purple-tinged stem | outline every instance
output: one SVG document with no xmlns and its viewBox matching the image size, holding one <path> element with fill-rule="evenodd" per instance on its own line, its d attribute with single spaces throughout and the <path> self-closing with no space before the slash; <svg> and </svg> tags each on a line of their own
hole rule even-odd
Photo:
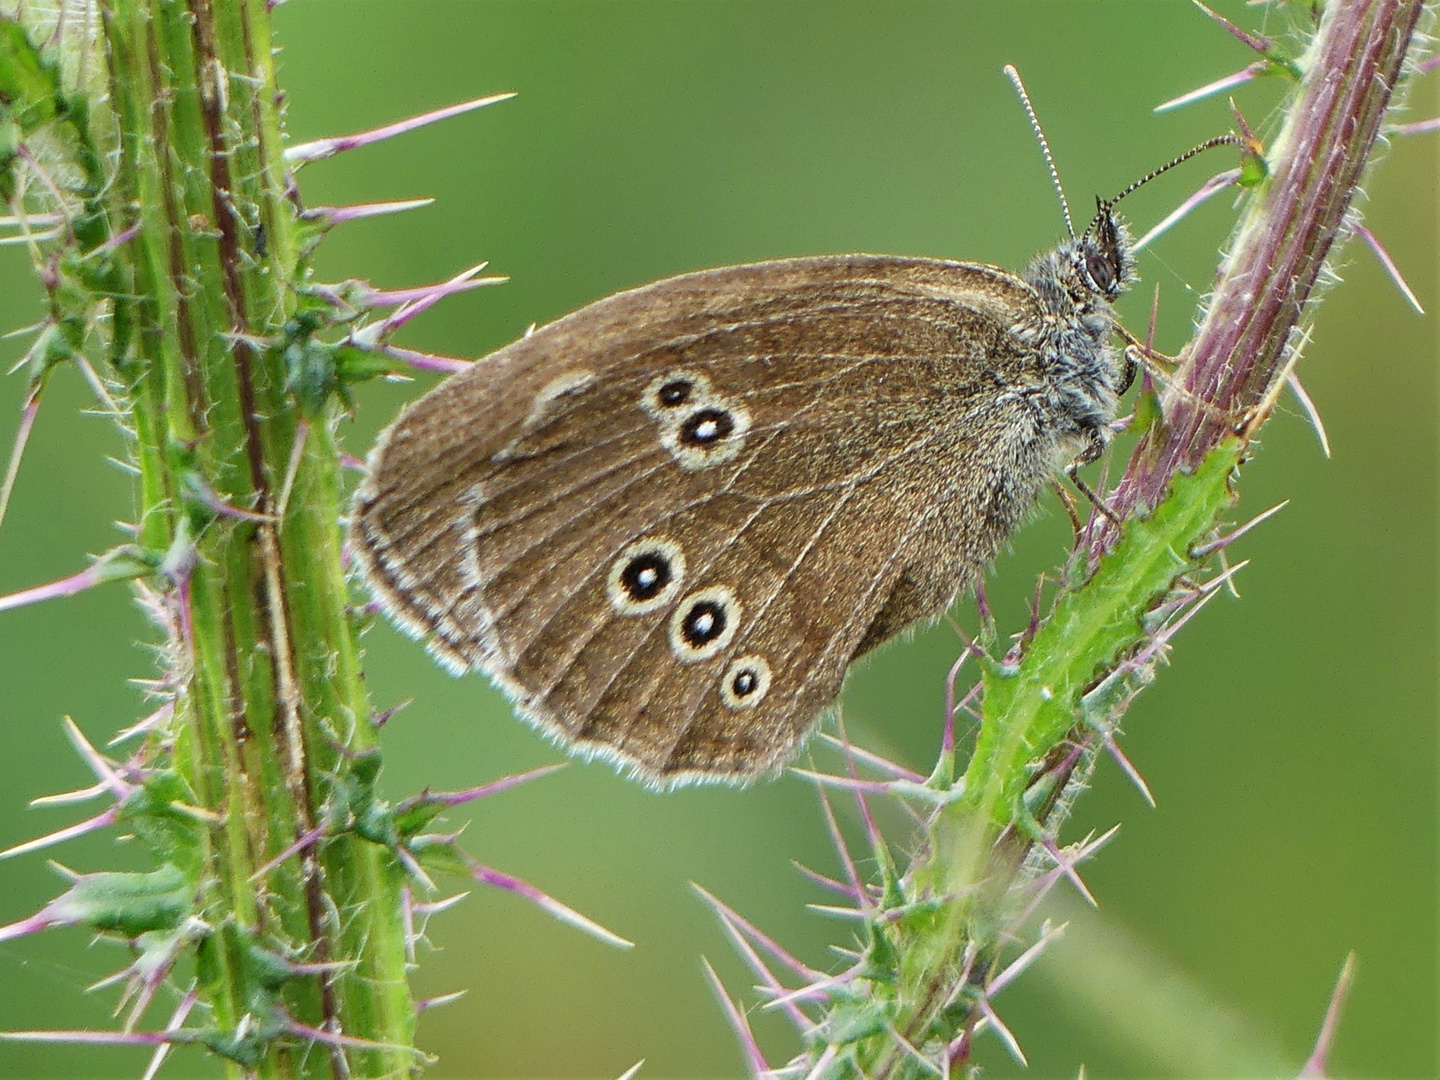
<svg viewBox="0 0 1440 1080">
<path fill-rule="evenodd" d="M 1335 241 L 1339 239 L 1405 59 L 1405 52 L 1423 8 L 1422 0 L 1355 0 L 1326 6 L 1308 65 L 1310 73 L 1270 155 L 1271 175 L 1240 228 L 1201 325 L 1163 402 L 1167 422 L 1146 434 L 1109 502 L 1119 516 L 1158 504 L 1176 471 L 1196 469 L 1207 453 L 1240 426 L 1261 418 L 1250 416 L 1285 361 Z M 1116 536 L 1113 528 L 1101 531 L 1101 542 L 1109 546 Z"/>
</svg>

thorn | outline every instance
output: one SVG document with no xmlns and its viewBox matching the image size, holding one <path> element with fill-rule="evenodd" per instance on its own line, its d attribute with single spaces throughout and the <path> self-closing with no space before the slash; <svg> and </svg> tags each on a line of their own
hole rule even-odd
<svg viewBox="0 0 1440 1080">
<path fill-rule="evenodd" d="M 1406 281 L 1388 252 L 1371 231 L 1362 225 L 1357 224 L 1353 226 L 1354 232 L 1369 246 L 1381 263 L 1385 271 L 1410 305 L 1417 313 L 1423 315 L 1425 312 L 1418 299 Z"/>
<path fill-rule="evenodd" d="M 1205 202 L 1237 181 L 1241 174 L 1241 170 L 1237 168 L 1221 172 L 1212 177 L 1178 207 L 1153 227 L 1131 246 L 1132 252 L 1138 252 L 1167 232 L 1176 224 Z"/>
<path fill-rule="evenodd" d="M 1328 1073 L 1328 1059 L 1353 979 L 1356 960 L 1356 953 L 1352 950 L 1347 956 L 1333 990 L 1316 1044 L 1312 1053 L 1299 1074 L 1299 1078 L 1325 1078 Z"/>
<path fill-rule="evenodd" d="M 0 524 L 3 524 L 16 480 L 23 454 L 28 442 L 40 405 L 40 388 L 36 385 L 27 396 L 26 402 L 22 407 L 20 421 L 3 481 L 0 485 Z"/>
<path fill-rule="evenodd" d="M 288 505 L 310 430 L 309 421 L 302 418 L 297 424 L 293 442 L 288 456 L 286 468 L 272 521 L 283 522 L 287 516 Z"/>
<path fill-rule="evenodd" d="M 107 828 L 117 823 L 120 817 L 120 806 L 112 806 L 100 814 L 79 823 L 13 846 L 0 852 L 0 861 L 63 843 L 71 839 Z"/>
<path fill-rule="evenodd" d="M 418 208 L 427 207 L 435 202 L 433 196 L 419 199 L 361 204 L 339 207 L 319 207 L 306 211 L 301 219 L 317 221 L 328 227 L 359 219 L 399 213 Z"/>
<path fill-rule="evenodd" d="M 1057 866 L 1029 883 L 1026 888 L 1032 890 L 1034 894 L 1029 904 L 1012 922 L 1012 926 L 1021 927 L 1026 923 L 1051 889 L 1064 874 L 1063 867 Z M 1108 844 L 1120 830 L 1118 824 L 1097 838 L 1087 840 L 1072 846 L 1069 862 L 1073 865 L 1089 858 Z"/>
<path fill-rule="evenodd" d="M 265 523 L 273 523 L 278 519 L 272 515 L 258 512 L 239 507 L 220 496 L 203 477 L 196 475 L 190 478 L 190 491 L 196 502 L 218 516 L 238 520 Z"/>
<path fill-rule="evenodd" d="M 126 1032 L 83 1030 L 56 1030 L 0 1031 L 0 1041 L 100 1045 L 129 1045 L 150 1046 L 183 1044 L 196 1041 L 181 1029 L 158 1032 Z"/>
<path fill-rule="evenodd" d="M 862 901 L 862 906 L 858 908 L 850 908 L 838 906 L 809 903 L 805 905 L 807 909 L 823 915 L 842 919 L 867 920 L 872 917 L 873 912 L 868 908 L 871 906 Z"/>
<path fill-rule="evenodd" d="M 1394 126 L 1391 130 L 1391 134 L 1403 136 L 1417 135 L 1440 131 L 1440 116 L 1423 120 Z"/>
<path fill-rule="evenodd" d="M 824 1050 L 806 1075 L 805 1080 L 819 1080 L 826 1075 L 826 1071 L 838 1053 L 838 1047 L 827 1044 Z"/>
<path fill-rule="evenodd" d="M 902 1050 L 926 1071 L 944 1079 L 947 1071 L 941 1066 L 924 1055 L 891 1024 L 887 1028 L 887 1032 Z"/>
<path fill-rule="evenodd" d="M 473 361 L 426 353 L 390 344 L 371 346 L 357 343 L 357 347 L 373 352 L 377 352 L 401 361 L 416 370 L 452 374 L 472 367 Z"/>
<path fill-rule="evenodd" d="M 514 97 L 514 92 L 494 95 L 446 107 L 354 135 L 321 139 L 287 148 L 284 153 L 285 163 L 293 168 L 330 157 L 337 153 L 384 140 L 400 134 Z"/>
<path fill-rule="evenodd" d="M 1063 935 L 1068 923 L 1053 927 L 1047 921 L 1038 940 L 1021 954 L 986 986 L 985 991 L 987 997 L 994 997 L 1030 966 L 1052 942 Z"/>
<path fill-rule="evenodd" d="M 62 726 L 68 740 L 98 779 L 107 785 L 118 801 L 128 797 L 134 789 L 133 785 L 128 784 L 117 775 L 112 763 L 99 754 L 70 716 L 66 715 L 62 719 Z"/>
<path fill-rule="evenodd" d="M 286 1033 L 334 1047 L 393 1050 L 414 1052 L 413 1048 L 404 1045 L 377 1041 L 348 1035 L 338 1031 L 329 1031 L 302 1023 L 282 1011 L 283 1024 L 282 1029 Z"/>
<path fill-rule="evenodd" d="M 28 805 L 31 808 L 42 808 L 52 806 L 72 805 L 87 801 L 100 795 L 108 793 L 110 789 L 109 785 L 103 781 L 87 788 L 37 797 L 31 800 Z"/>
<path fill-rule="evenodd" d="M 418 1014 L 456 1002 L 468 994 L 468 989 L 462 989 L 457 991 L 417 1001 L 414 1006 Z"/>
<path fill-rule="evenodd" d="M 993 629 L 995 622 L 995 618 L 988 602 L 988 595 L 983 578 L 975 584 L 974 593 L 978 616 L 981 622 L 981 631 L 982 635 L 987 628 Z M 964 637 L 963 630 L 960 636 Z M 971 643 L 967 639 L 967 645 Z"/>
<path fill-rule="evenodd" d="M 859 897 L 855 890 L 839 881 L 819 873 L 792 859 L 792 865 L 805 876 L 818 884 L 858 901 Z"/>
<path fill-rule="evenodd" d="M 294 976 L 324 975 L 354 971 L 361 966 L 362 961 L 355 959 L 312 963 L 292 962 L 285 965 L 284 969 L 287 974 Z"/>
<path fill-rule="evenodd" d="M 63 924 L 50 913 L 48 907 L 36 914 L 8 925 L 0 926 L 0 943 L 18 939 Z"/>
<path fill-rule="evenodd" d="M 1141 774 L 1119 747 L 1112 733 L 1107 731 L 1102 736 L 1106 749 L 1152 809 L 1157 805 L 1151 790 Z"/>
<path fill-rule="evenodd" d="M 471 875 L 476 881 L 512 892 L 530 901 L 555 918 L 615 947 L 628 949 L 634 947 L 632 942 L 617 935 L 523 880 L 485 866 L 479 863 L 466 853 L 457 851 L 467 866 Z"/>
<path fill-rule="evenodd" d="M 1295 345 L 1289 347 L 1284 366 L 1276 377 L 1272 378 L 1260 402 L 1251 409 L 1244 423 L 1235 432 L 1249 443 L 1254 437 L 1259 427 L 1271 414 L 1281 394 L 1313 334 L 1313 324 L 1305 327 Z"/>
<path fill-rule="evenodd" d="M 941 753 L 942 763 L 949 763 L 952 767 L 951 772 L 953 777 L 953 760 L 956 746 L 955 721 L 957 708 L 955 686 L 960 671 L 971 654 L 968 648 L 961 652 L 948 671 L 945 686 L 945 714 L 943 719 Z"/>
<path fill-rule="evenodd" d="M 1028 1062 L 1015 1037 L 1000 1019 L 987 999 L 981 997 L 978 1006 L 989 1026 L 994 1029 L 1015 1061 L 1023 1067 L 1028 1067 Z"/>
<path fill-rule="evenodd" d="M 1225 570 L 1205 583 L 1195 598 L 1189 600 L 1188 605 L 1180 616 L 1160 629 L 1139 653 L 1118 667 L 1117 671 L 1138 671 L 1158 653 L 1165 649 L 1178 631 L 1212 600 L 1222 586 L 1228 583 L 1234 575 L 1250 564 L 1248 559 Z"/>
<path fill-rule="evenodd" d="M 471 276 L 488 263 L 482 263 L 465 274 L 445 282 L 400 289 L 377 289 L 364 284 L 339 291 L 321 290 L 334 302 L 365 310 L 391 307 L 424 310 L 448 296 L 509 281 L 508 277 L 501 275 L 478 277 Z M 374 328 L 384 325 L 390 330 L 401 324 L 392 318 L 367 327 L 353 335 L 355 339 L 371 343 L 381 335 Z"/>
<path fill-rule="evenodd" d="M 742 932 L 772 956 L 798 976 L 812 981 L 825 977 L 822 973 L 802 963 L 733 909 L 697 883 L 691 881 L 691 886 L 712 908 L 721 919 L 730 923 L 735 930 Z"/>
<path fill-rule="evenodd" d="M 170 723 L 170 719 L 176 712 L 176 704 L 173 700 L 166 703 L 148 716 L 115 734 L 115 738 L 108 741 L 107 746 L 113 746 L 128 739 L 132 739 L 139 734 L 147 734 L 159 729 L 162 724 Z"/>
<path fill-rule="evenodd" d="M 139 577 L 153 572 L 154 567 L 137 556 L 139 550 L 128 546 L 111 551 L 102 556 L 85 569 L 68 577 L 0 597 L 0 612 L 51 600 L 74 595 L 110 581 Z"/>
<path fill-rule="evenodd" d="M 1223 536 L 1192 550 L 1192 558 L 1199 560 L 1217 550 L 1227 547 L 1240 537 L 1287 506 L 1290 500 L 1286 499 L 1255 516 L 1243 525 Z"/>
<path fill-rule="evenodd" d="M 372 715 L 371 721 L 372 727 L 378 729 L 382 727 L 395 715 L 415 702 L 414 697 L 405 699 L 388 709 Z M 363 462 L 361 468 L 363 469 Z"/>
<path fill-rule="evenodd" d="M 448 910 L 458 904 L 471 894 L 468 890 L 439 900 L 427 902 L 411 903 L 412 911 L 416 916 L 427 917 L 435 915 Z"/>
<path fill-rule="evenodd" d="M 406 799 L 397 805 L 397 812 L 401 812 L 414 806 L 422 804 L 434 805 L 439 804 L 448 808 L 466 804 L 481 798 L 503 792 L 564 769 L 568 763 L 562 762 L 536 768 L 523 773 L 506 776 L 488 784 L 461 791 L 449 792 L 426 793 Z"/>
<path fill-rule="evenodd" d="M 93 257 L 98 254 L 110 252 L 122 246 L 141 234 L 141 226 L 137 223 L 115 234 L 87 254 L 87 258 Z"/>
<path fill-rule="evenodd" d="M 327 826 L 323 824 L 311 828 L 276 856 L 261 866 L 247 879 L 249 883 L 258 882 L 293 856 L 309 847 L 326 834 Z"/>
<path fill-rule="evenodd" d="M 855 758 L 881 771 L 888 772 L 895 776 L 918 783 L 923 782 L 925 777 L 885 758 L 880 755 L 862 748 L 851 746 L 850 751 Z M 818 734 L 818 739 L 840 750 L 845 745 L 834 736 L 827 732 L 822 732 Z"/>
<path fill-rule="evenodd" d="M 754 974 L 760 979 L 764 989 L 782 998 L 788 991 L 766 965 L 764 961 L 731 921 L 721 913 L 720 920 L 723 929 Z M 786 1001 L 780 1006 L 800 1034 L 805 1034 L 815 1026 L 793 1001 Z"/>
<path fill-rule="evenodd" d="M 891 793 L 891 781 L 862 780 L 852 777 L 844 777 L 801 768 L 791 765 L 787 770 L 791 774 L 810 780 L 818 785 L 825 785 L 853 791 L 874 793 L 883 795 Z"/>
<path fill-rule="evenodd" d="M 835 816 L 824 785 L 817 785 L 816 789 L 822 805 L 822 810 L 832 841 L 856 896 L 862 907 L 869 910 L 871 906 L 865 893 L 864 888 Z"/>
<path fill-rule="evenodd" d="M 865 782 L 858 780 L 854 759 L 850 752 L 851 746 L 844 723 L 843 708 L 836 707 L 836 719 L 843 753 L 850 782 L 849 787 L 852 792 L 866 830 L 868 841 L 882 869 L 888 867 L 890 862 L 885 842 L 879 830 L 863 792 Z M 882 785 L 881 794 L 888 793 L 888 789 Z"/>
<path fill-rule="evenodd" d="M 180 1029 L 191 1010 L 198 1000 L 198 993 L 193 985 L 178 1004 L 165 1029 L 165 1034 L 172 1035 Z M 166 1042 L 157 1047 L 140 1080 L 153 1080 L 170 1050 L 172 1043 Z"/>
<path fill-rule="evenodd" d="M 744 1014 L 735 1004 L 708 960 L 702 956 L 701 961 L 706 977 L 718 999 L 727 1020 L 741 1047 L 749 1080 L 763 1080 L 770 1069 L 761 1052 Z"/>
<path fill-rule="evenodd" d="M 413 895 L 409 882 L 402 884 L 402 908 L 401 912 L 406 957 L 407 963 L 415 964 L 415 945 L 420 936 L 415 927 Z"/>
<path fill-rule="evenodd" d="M 1235 37 L 1254 51 L 1265 57 L 1274 47 L 1274 42 L 1267 38 L 1249 33 L 1216 12 L 1198 0 L 1192 0 L 1195 6 Z"/>
<path fill-rule="evenodd" d="M 402 842 L 390 849 L 407 873 L 428 891 L 433 893 L 438 888 L 414 856 Z"/>
<path fill-rule="evenodd" d="M 373 302 L 365 304 L 366 296 L 363 292 L 360 297 L 361 306 L 377 307 L 399 302 L 399 309 L 387 317 L 356 330 L 350 337 L 353 342 L 363 345 L 375 344 L 388 338 L 407 322 L 432 307 L 448 295 L 508 281 L 506 276 L 475 277 L 489 262 L 483 261 L 442 283 L 405 290 L 397 290 L 389 292 L 371 291 L 369 297 Z"/>
<path fill-rule="evenodd" d="M 1098 902 L 1079 875 L 1072 861 L 1068 860 L 1052 840 L 1047 837 L 1042 842 L 1043 847 L 1070 881 L 1091 906 L 1098 909 Z"/>
<path fill-rule="evenodd" d="M 7 215 L 0 216 L 0 227 L 16 227 L 47 226 L 58 224 L 65 220 L 62 215 L 55 213 L 35 213 L 31 214 Z"/>
<path fill-rule="evenodd" d="M 1252 80 L 1269 70 L 1272 66 L 1268 61 L 1255 62 L 1239 71 L 1193 90 L 1155 106 L 1152 111 L 1158 113 L 1172 111 L 1223 92 Z"/>
<path fill-rule="evenodd" d="M 0 238 L 0 247 L 17 246 L 24 244 L 29 245 L 54 239 L 61 235 L 62 230 L 58 228 L 52 228 L 36 233 L 22 233 Z"/>
<path fill-rule="evenodd" d="M 616 1080 L 632 1080 L 638 1073 L 645 1062 L 645 1059 L 640 1059 Z"/>
</svg>

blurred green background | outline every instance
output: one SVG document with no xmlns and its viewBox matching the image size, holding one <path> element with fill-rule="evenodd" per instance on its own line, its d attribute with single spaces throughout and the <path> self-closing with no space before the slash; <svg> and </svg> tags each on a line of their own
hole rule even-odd
<svg viewBox="0 0 1440 1080">
<path fill-rule="evenodd" d="M 447 302 L 407 330 L 406 345 L 472 357 L 612 290 L 704 266 L 787 255 L 864 250 L 978 259 L 1014 268 L 1061 237 L 1062 222 L 1035 144 L 999 68 L 1014 61 L 1026 77 L 1080 219 L 1091 202 L 1232 122 L 1223 97 L 1158 117 L 1151 106 L 1247 64 L 1248 52 L 1186 2 L 918 3 L 542 3 L 298 0 L 276 11 L 293 139 L 355 131 L 458 100 L 515 89 L 516 100 L 304 170 L 301 189 L 310 205 L 436 195 L 438 205 L 399 218 L 345 225 L 323 248 L 321 273 L 397 286 L 442 279 L 483 258 L 512 282 Z M 1110 762 L 1102 762 L 1066 836 L 1124 821 L 1120 836 L 1086 871 L 1101 911 L 1082 913 L 1056 952 L 996 1003 L 1040 1077 L 1088 1077 L 1293 1075 L 1309 1051 L 1342 959 L 1356 949 L 1359 969 L 1334 1056 L 1340 1075 L 1436 1075 L 1436 319 L 1409 310 L 1366 249 L 1350 247 L 1300 370 L 1330 432 L 1332 461 L 1288 398 L 1242 482 L 1242 515 L 1290 498 L 1290 507 L 1239 545 L 1241 602 L 1223 596 L 1181 634 L 1173 664 L 1128 715 L 1125 745 L 1159 798 L 1151 811 Z M 579 767 L 474 807 L 468 845 L 485 862 L 521 875 L 638 943 L 621 954 L 552 921 L 509 894 L 481 893 L 434 921 L 415 984 L 421 997 L 469 987 L 466 999 L 422 1018 L 421 1043 L 440 1057 L 434 1077 L 613 1077 L 644 1057 L 643 1078 L 739 1076 L 742 1062 L 699 970 L 704 953 L 736 992 L 751 982 L 687 882 L 701 882 L 817 966 L 851 931 L 804 908 L 827 900 L 789 862 L 835 870 L 812 790 L 794 777 L 748 791 L 644 792 L 600 765 Z M 57 723 L 68 713 L 98 742 L 135 718 L 142 701 L 127 679 L 151 675 L 150 634 L 122 586 L 0 617 L 0 847 L 77 819 L 73 812 L 24 810 L 32 797 L 90 782 Z M 121 447 L 72 372 L 54 379 L 0 539 L 0 592 L 63 576 L 117 540 L 110 521 L 130 515 L 130 479 L 104 460 Z M 387 792 L 461 787 L 558 758 L 479 678 L 449 679 L 387 625 L 367 636 L 370 684 L 379 705 L 416 698 L 386 731 Z M 852 736 L 925 770 L 933 759 L 954 635 L 942 628 L 886 650 L 853 676 L 844 699 Z M 115 995 L 83 988 L 125 962 L 121 950 L 64 932 L 0 947 L 0 1028 L 107 1027 Z M 1368 218 L 1431 311 L 1440 306 L 1436 267 L 1437 145 L 1435 135 L 1399 140 L 1369 184 Z M 1232 220 L 1224 198 L 1189 219 L 1139 260 L 1144 283 L 1123 306 L 1130 325 L 1143 328 L 1155 282 L 1163 289 L 1159 347 L 1179 348 Z M 1050 499 L 993 572 L 988 593 L 1005 629 L 1019 629 L 1036 574 L 1063 558 L 1069 526 Z M 145 1053 L 0 1046 L 0 1077 L 138 1076 Z M 39 855 L 0 865 L 0 923 L 26 916 L 62 887 Z M 1144 230 L 1227 162 L 1220 153 L 1128 199 L 1126 212 Z M 419 385 L 366 387 L 342 437 L 357 455 Z M 0 252 L 0 327 L 32 321 L 39 295 L 22 251 Z M 1234 91 L 1240 109 L 1264 133 L 1281 87 L 1262 81 Z M 124 861 L 107 837 L 61 848 L 57 858 L 80 870 Z M 789 1032 L 767 1015 L 756 1021 L 773 1063 L 795 1050 Z M 8 447 L 24 384 L 12 377 L 0 402 L 0 443 Z M 1440 112 L 1440 72 L 1415 86 L 1411 119 Z M 1001 1077 L 1018 1071 L 993 1039 L 982 1039 L 980 1060 Z M 199 1053 L 179 1054 L 167 1075 L 214 1075 Z M 1215 6 L 1252 29 L 1266 11 L 1232 0 Z"/>
</svg>

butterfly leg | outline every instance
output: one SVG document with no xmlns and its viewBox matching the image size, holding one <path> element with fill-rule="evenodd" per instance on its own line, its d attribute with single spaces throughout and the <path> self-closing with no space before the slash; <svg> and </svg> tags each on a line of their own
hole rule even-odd
<svg viewBox="0 0 1440 1080">
<path fill-rule="evenodd" d="M 1079 474 L 1081 468 L 1099 459 L 1106 447 L 1108 441 L 1096 431 L 1082 450 L 1065 468 L 1065 474 L 1072 484 L 1094 505 L 1096 509 L 1118 528 L 1123 524 L 1116 514 Z M 1072 520 L 1078 521 L 1072 508 L 1068 508 L 1072 515 Z"/>
<path fill-rule="evenodd" d="M 1133 367 L 1137 362 L 1143 365 L 1148 362 L 1165 377 L 1172 376 L 1180 363 L 1180 358 L 1167 355 L 1156 350 L 1149 344 L 1140 340 L 1134 333 L 1117 321 L 1115 325 L 1116 333 L 1128 343 L 1125 353 L 1127 363 Z M 1131 380 L 1126 380 L 1125 385 L 1127 390 Z"/>
<path fill-rule="evenodd" d="M 1051 482 L 1054 489 L 1070 520 L 1077 545 L 1082 541 L 1084 532 L 1084 524 L 1079 515 L 1074 499 L 1062 483 L 1057 479 Z"/>
</svg>

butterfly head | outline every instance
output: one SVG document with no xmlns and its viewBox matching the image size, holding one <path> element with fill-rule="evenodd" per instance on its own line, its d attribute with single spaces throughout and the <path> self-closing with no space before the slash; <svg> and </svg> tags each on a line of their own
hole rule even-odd
<svg viewBox="0 0 1440 1080">
<path fill-rule="evenodd" d="M 1097 336 L 1108 335 L 1109 306 L 1136 281 L 1131 237 L 1127 226 L 1114 211 L 1113 203 L 1097 199 L 1097 215 L 1083 234 L 1075 235 L 1032 264 L 1028 276 L 1032 283 L 1051 296 L 1055 308 L 1098 316 L 1108 324 L 1094 328 Z"/>
<path fill-rule="evenodd" d="M 1113 204 L 1097 198 L 1097 214 L 1084 234 L 1072 241 L 1070 255 L 1077 282 L 1108 301 L 1114 301 L 1135 279 L 1135 266 L 1131 248 L 1132 244 L 1127 225 L 1114 213 Z"/>
</svg>

